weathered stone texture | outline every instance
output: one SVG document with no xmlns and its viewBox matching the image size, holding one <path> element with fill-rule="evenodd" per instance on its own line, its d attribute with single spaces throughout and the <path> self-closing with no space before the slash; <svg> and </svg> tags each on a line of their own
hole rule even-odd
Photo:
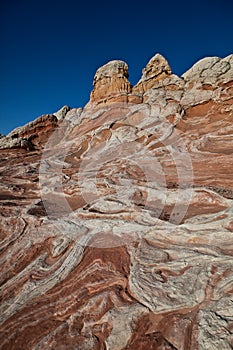
<svg viewBox="0 0 233 350">
<path fill-rule="evenodd" d="M 167 61 L 160 55 L 155 55 L 143 71 L 142 79 L 132 88 L 128 80 L 128 66 L 122 61 L 112 61 L 97 70 L 90 101 L 84 109 L 64 107 L 53 115 L 43 116 L 0 139 L 0 198 L 1 202 L 0 225 L 1 296 L 0 315 L 1 325 L 0 350 L 45 350 L 49 349 L 90 350 L 229 350 L 233 348 L 233 177 L 232 173 L 233 155 L 233 74 L 232 55 L 222 59 L 214 57 L 202 59 L 180 78 L 172 73 Z M 30 150 L 19 145 L 23 137 L 32 141 L 35 147 Z"/>
<path fill-rule="evenodd" d="M 125 62 L 118 60 L 113 60 L 98 69 L 94 77 L 94 83 L 93 81 L 94 88 L 91 94 L 91 101 L 96 102 L 100 102 L 108 100 L 108 99 L 114 101 L 122 102 L 126 101 L 126 96 L 131 90 L 131 86 L 128 80 L 128 66 Z"/>
</svg>

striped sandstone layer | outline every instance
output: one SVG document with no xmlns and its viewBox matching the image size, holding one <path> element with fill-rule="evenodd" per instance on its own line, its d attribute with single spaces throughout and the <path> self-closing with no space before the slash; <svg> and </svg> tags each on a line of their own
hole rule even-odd
<svg viewBox="0 0 233 350">
<path fill-rule="evenodd" d="M 232 171 L 233 157 L 233 55 L 224 58 L 210 57 L 199 61 L 181 77 L 174 75 L 167 61 L 158 53 L 148 63 L 139 82 L 133 88 L 128 79 L 128 65 L 122 61 L 112 61 L 97 70 L 89 103 L 82 109 L 65 107 L 53 115 L 42 116 L 35 121 L 15 130 L 0 140 L 0 188 L 1 210 L 0 218 L 1 264 L 0 349 L 7 350 L 76 350 L 175 350 L 230 350 L 233 346 L 233 179 Z M 34 146 L 29 150 L 21 146 L 22 137 L 28 139 Z"/>
</svg>

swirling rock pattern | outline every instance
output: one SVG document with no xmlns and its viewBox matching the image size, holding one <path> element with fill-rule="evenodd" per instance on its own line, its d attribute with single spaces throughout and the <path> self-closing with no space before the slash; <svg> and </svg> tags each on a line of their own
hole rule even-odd
<svg viewBox="0 0 233 350">
<path fill-rule="evenodd" d="M 46 115 L 0 139 L 1 213 L 0 231 L 1 291 L 0 317 L 1 323 L 0 350 L 45 350 L 49 349 L 90 350 L 169 350 L 229 350 L 233 348 L 233 178 L 232 174 L 233 128 L 232 120 L 233 92 L 233 55 L 221 59 L 216 57 L 206 58 L 198 62 L 180 78 L 173 74 L 166 60 L 158 53 L 149 61 L 137 85 L 133 88 L 128 81 L 128 66 L 122 61 L 112 61 L 97 70 L 90 101 L 84 109 L 73 109 L 66 106 L 53 115 Z M 30 150 L 19 146 L 22 137 L 32 140 L 34 147 Z"/>
</svg>

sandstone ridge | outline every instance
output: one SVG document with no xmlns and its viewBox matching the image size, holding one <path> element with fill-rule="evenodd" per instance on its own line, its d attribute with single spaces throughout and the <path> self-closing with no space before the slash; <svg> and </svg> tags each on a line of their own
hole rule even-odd
<svg viewBox="0 0 233 350">
<path fill-rule="evenodd" d="M 145 101 L 144 94 L 150 90 L 159 87 L 159 85 L 174 85 L 178 90 L 178 86 L 184 85 L 182 80 L 187 82 L 196 81 L 203 83 L 214 85 L 218 81 L 222 81 L 232 79 L 232 54 L 223 59 L 216 57 L 209 57 L 202 59 L 193 66 L 192 68 L 182 75 L 182 79 L 172 73 L 172 71 L 166 59 L 160 54 L 155 54 L 150 60 L 146 66 L 142 71 L 142 76 L 138 83 L 133 87 L 128 80 L 129 75 L 128 70 L 128 65 L 124 62 L 120 60 L 111 61 L 98 69 L 95 75 L 93 84 L 94 88 L 91 94 L 90 101 L 95 103 L 118 102 L 124 102 L 141 103 Z"/>
<path fill-rule="evenodd" d="M 127 64 L 119 60 L 112 61 L 99 68 L 95 75 L 90 100 L 84 108 L 63 107 L 53 114 L 46 114 L 0 138 L 0 259 L 1 263 L 0 286 L 0 350 L 78 350 L 229 350 L 233 348 L 233 178 L 232 174 L 233 154 L 233 54 L 225 58 L 208 57 L 201 60 L 180 77 L 174 74 L 165 58 L 157 53 L 147 64 L 138 83 L 132 87 L 129 81 Z"/>
</svg>

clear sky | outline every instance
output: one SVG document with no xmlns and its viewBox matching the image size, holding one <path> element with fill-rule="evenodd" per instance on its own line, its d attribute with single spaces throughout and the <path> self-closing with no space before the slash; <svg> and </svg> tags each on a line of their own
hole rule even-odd
<svg viewBox="0 0 233 350">
<path fill-rule="evenodd" d="M 92 87 L 93 76 L 97 68 L 113 59 L 120 59 L 126 61 L 129 66 L 130 81 L 133 85 L 139 80 L 142 70 L 150 58 L 156 53 L 161 53 L 168 61 L 174 73 L 180 75 L 188 69 L 198 60 L 207 56 L 225 57 L 233 52 L 233 0 L 162 1 L 150 0 L 119 1 L 39 0 L 12 0 L 0 2 L 1 67 L 0 72 L 0 133 L 6 134 L 16 127 L 23 125 L 28 122 L 43 114 L 55 112 L 64 105 L 72 107 L 82 107 L 87 103 Z"/>
</svg>

